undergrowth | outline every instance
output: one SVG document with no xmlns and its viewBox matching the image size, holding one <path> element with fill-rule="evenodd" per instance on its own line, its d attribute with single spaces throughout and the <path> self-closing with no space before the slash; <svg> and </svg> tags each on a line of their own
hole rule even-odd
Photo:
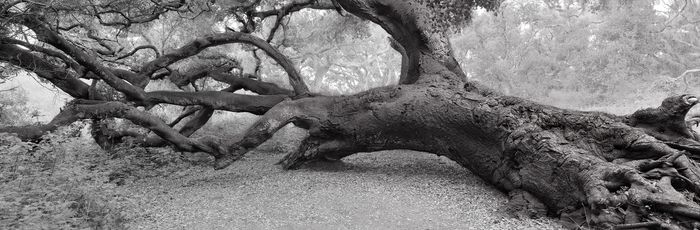
<svg viewBox="0 0 700 230">
<path fill-rule="evenodd" d="M 38 143 L 24 142 L 15 136 L 7 133 L 0 133 L 0 229 L 124 229 L 126 221 L 122 212 L 123 204 L 128 203 L 131 198 L 120 195 L 117 187 L 145 178 L 181 176 L 188 174 L 191 170 L 208 169 L 211 159 L 207 154 L 180 153 L 168 148 L 148 148 L 127 144 L 123 144 L 108 152 L 100 148 L 89 135 L 81 137 L 79 133 L 86 124 L 79 122 L 47 135 Z"/>
<path fill-rule="evenodd" d="M 5 133 L 0 133 L 0 229 L 70 229 L 74 228 L 111 229 L 122 229 L 124 222 L 120 212 L 112 207 L 116 197 L 112 192 L 113 184 L 107 183 L 107 174 L 94 171 L 95 166 L 104 156 L 103 152 L 95 145 L 85 141 L 75 135 L 83 124 L 77 123 L 46 136 L 40 143 L 23 142 L 16 137 Z"/>
</svg>

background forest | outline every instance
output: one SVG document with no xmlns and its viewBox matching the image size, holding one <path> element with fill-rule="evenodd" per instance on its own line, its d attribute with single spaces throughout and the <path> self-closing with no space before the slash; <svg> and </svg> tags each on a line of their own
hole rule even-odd
<svg viewBox="0 0 700 230">
<path fill-rule="evenodd" d="M 700 0 L 617 1 L 527 0 L 506 0 L 494 13 L 477 8 L 470 24 L 455 29 L 452 39 L 455 54 L 468 76 L 505 93 L 564 108 L 606 111 L 621 114 L 656 105 L 669 95 L 698 92 L 700 72 Z M 105 226 L 122 226 L 123 221 L 114 187 L 138 179 L 186 172 L 201 163 L 199 158 L 160 149 L 118 147 L 106 155 L 96 145 L 84 146 L 90 139 L 78 135 L 86 124 L 77 123 L 36 143 L 26 143 L 6 134 L 0 134 L 0 153 L 0 157 L 0 227 L 29 228 L 63 223 L 66 227 Z M 328 95 L 350 94 L 381 86 L 396 84 L 399 77 L 401 57 L 389 44 L 386 33 L 380 28 L 349 15 L 343 17 L 334 11 L 302 10 L 285 18 L 271 43 L 294 61 L 312 92 Z M 175 14 L 166 14 L 160 20 L 133 26 L 125 33 L 104 28 L 91 32 L 108 36 L 128 50 L 144 45 L 152 45 L 165 54 L 198 37 L 239 26 L 235 19 L 215 13 L 226 6 L 218 2 L 212 10 L 185 20 Z M 9 65 L 0 67 L 0 126 L 45 122 L 56 114 L 67 96 L 50 89 L 50 85 L 37 86 L 38 78 Z M 240 71 L 258 76 L 261 80 L 289 87 L 286 73 L 261 51 L 246 45 L 225 45 L 200 53 L 197 61 L 228 57 L 229 63 L 211 62 L 214 66 L 231 65 Z M 206 125 L 199 135 L 236 135 L 253 122 L 254 115 L 218 112 L 213 123 Z M 178 85 L 165 81 L 149 84 L 150 89 L 220 90 L 225 86 L 215 81 L 199 80 L 192 84 Z M 150 51 L 140 51 L 130 58 L 112 60 L 112 65 L 128 68 L 156 55 Z M 266 146 L 269 151 L 284 151 L 292 145 L 286 140 L 300 134 L 290 131 Z M 180 112 L 178 108 L 158 105 L 155 109 L 163 119 L 172 120 Z M 194 71 L 201 66 L 183 60 L 174 66 L 181 72 Z M 266 38 L 275 20 L 260 21 L 264 26 L 253 34 Z M 58 102 L 36 107 L 31 101 L 48 101 Z M 84 46 L 97 47 L 101 44 L 86 40 Z M 268 7 L 275 7 L 276 1 L 269 1 Z M 78 21 L 87 19 L 67 18 Z"/>
</svg>

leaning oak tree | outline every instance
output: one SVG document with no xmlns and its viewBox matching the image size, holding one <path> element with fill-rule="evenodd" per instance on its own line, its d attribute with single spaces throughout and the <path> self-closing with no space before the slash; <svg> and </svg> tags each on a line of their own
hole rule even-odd
<svg viewBox="0 0 700 230">
<path fill-rule="evenodd" d="M 268 139 L 283 126 L 290 123 L 308 130 L 308 135 L 297 151 L 287 155 L 280 163 L 284 168 L 296 168 L 308 162 L 322 160 L 338 160 L 358 152 L 398 149 L 418 150 L 448 157 L 518 200 L 544 205 L 550 215 L 560 217 L 576 226 L 625 229 L 643 228 L 690 229 L 700 227 L 700 169 L 696 161 L 700 156 L 700 142 L 685 120 L 686 112 L 699 101 L 695 96 L 683 95 L 668 98 L 657 108 L 644 109 L 626 116 L 561 109 L 502 94 L 467 79 L 454 57 L 448 36 L 449 25 L 467 21 L 473 7 L 495 9 L 497 1 L 378 0 L 286 1 L 269 10 L 259 7 L 260 0 L 233 1 L 226 10 L 214 10 L 209 2 L 196 4 L 185 1 L 70 1 L 58 6 L 42 2 L 17 0 L 0 3 L 0 61 L 29 70 L 75 98 L 52 122 L 41 126 L 8 127 L 1 129 L 29 139 L 79 119 L 124 118 L 153 132 L 152 136 L 115 131 L 106 135 L 112 137 L 137 136 L 143 145 L 154 146 L 168 144 L 181 151 L 206 152 L 214 156 L 216 169 L 226 168 Z M 346 12 L 379 25 L 391 35 L 392 47 L 403 55 L 400 85 L 375 88 L 350 96 L 323 96 L 310 93 L 293 62 L 269 43 L 285 17 L 302 9 L 328 9 Z M 131 26 L 147 23 L 167 14 L 198 14 L 209 10 L 225 12 L 241 23 L 241 28 L 201 37 L 164 55 L 154 46 L 140 46 L 126 52 L 114 47 L 111 40 L 96 35 L 94 25 L 111 28 L 113 33 L 127 33 Z M 252 79 L 226 65 L 208 66 L 190 71 L 179 71 L 170 67 L 176 62 L 193 57 L 208 48 L 231 43 L 245 43 L 265 52 L 287 72 L 292 90 Z M 246 112 L 263 115 L 239 140 L 220 140 L 189 137 L 209 120 L 215 110 Z M 150 80 L 166 78 L 183 87 L 203 77 L 227 83 L 229 87 L 220 91 L 145 91 Z M 169 124 L 150 114 L 147 109 L 159 104 L 189 106 L 182 115 Z M 112 62 L 150 49 L 156 56 L 133 70 L 118 67 Z M 267 39 L 252 35 L 262 19 L 277 17 Z M 119 92 L 118 98 L 99 92 L 105 88 Z M 171 128 L 185 117 L 191 117 L 179 130 Z M 237 89 L 249 89 L 259 95 L 236 94 Z M 96 45 L 90 47 L 79 42 L 78 35 Z M 94 79 L 90 86 L 79 78 Z"/>
</svg>

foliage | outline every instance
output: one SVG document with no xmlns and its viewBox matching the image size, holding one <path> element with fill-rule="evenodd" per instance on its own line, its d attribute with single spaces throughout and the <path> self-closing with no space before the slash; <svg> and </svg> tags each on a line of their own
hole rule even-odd
<svg viewBox="0 0 700 230">
<path fill-rule="evenodd" d="M 700 50 L 700 32 L 688 19 L 697 17 L 697 4 L 689 2 L 685 8 L 670 6 L 664 11 L 658 9 L 658 3 L 647 1 L 622 5 L 605 10 L 587 10 L 572 2 L 567 6 L 547 4 L 537 1 L 510 1 L 504 3 L 496 14 L 484 12 L 475 14 L 472 24 L 455 37 L 456 55 L 470 76 L 509 94 L 530 98 L 549 104 L 571 108 L 593 108 L 605 105 L 612 107 L 620 106 L 636 108 L 656 104 L 655 99 L 696 89 L 700 86 L 691 83 L 687 89 L 677 78 L 683 71 L 697 67 Z"/>
<path fill-rule="evenodd" d="M 16 77 L 23 71 L 19 68 L 5 63 L 0 63 L 0 126 L 13 125 L 24 125 L 31 122 L 31 115 L 36 113 L 27 103 L 27 99 L 26 94 L 22 88 L 18 87 L 11 87 L 7 86 L 7 82 Z"/>
<path fill-rule="evenodd" d="M 467 24 L 471 18 L 472 9 L 483 9 L 492 11 L 498 8 L 503 0 L 475 0 L 471 1 L 455 0 L 426 0 L 427 6 L 431 7 L 431 10 L 435 11 L 437 17 L 441 20 L 442 24 L 448 25 L 449 27 L 458 29 Z"/>
<path fill-rule="evenodd" d="M 105 183 L 107 179 L 106 174 L 91 170 L 102 160 L 102 151 L 95 145 L 86 145 L 84 139 L 74 137 L 81 127 L 80 123 L 46 136 L 40 143 L 23 142 L 13 136 L 0 133 L 0 229 L 56 229 L 79 228 L 96 228 L 119 229 L 123 228 L 123 220 L 119 211 L 114 208 L 116 201 L 111 192 L 113 185 Z"/>
<path fill-rule="evenodd" d="M 353 16 L 344 17 L 332 12 L 303 11 L 291 16 L 289 31 L 286 32 L 283 44 L 288 55 L 298 62 L 307 83 L 313 91 L 329 95 L 357 93 L 368 89 L 397 83 L 400 69 L 400 57 L 397 52 L 390 48 L 386 32 L 376 25 L 370 25 Z M 284 74 L 278 71 L 278 75 Z"/>
<path fill-rule="evenodd" d="M 19 88 L 15 88 L 10 90 L 4 91 L 0 91 L 0 126 L 13 125 L 24 125 L 32 123 L 32 119 L 34 115 L 38 115 L 38 112 L 29 105 L 27 103 L 27 98 L 25 93 L 23 89 Z"/>
<path fill-rule="evenodd" d="M 87 135 L 85 123 L 79 122 L 46 135 L 40 143 L 23 142 L 13 135 L 0 133 L 0 229 L 123 229 L 126 221 L 121 211 L 131 198 L 122 196 L 117 187 L 138 180 L 153 177 L 164 177 L 185 175 L 192 171 L 209 170 L 211 160 L 208 155 L 176 152 L 168 148 L 145 148 L 125 143 L 108 152 L 101 149 L 87 136 L 81 136 L 81 132 Z"/>
</svg>

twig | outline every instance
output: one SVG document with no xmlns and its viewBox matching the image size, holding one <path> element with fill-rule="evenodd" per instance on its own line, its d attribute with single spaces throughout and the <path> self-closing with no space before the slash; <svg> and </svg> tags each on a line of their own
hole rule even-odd
<svg viewBox="0 0 700 230">
<path fill-rule="evenodd" d="M 686 91 L 687 93 L 688 87 L 688 83 L 686 75 L 690 73 L 700 72 L 700 68 L 696 69 L 690 69 L 685 71 L 680 75 L 677 77 L 675 78 L 677 79 L 682 77 L 685 85 L 684 91 Z"/>
<path fill-rule="evenodd" d="M 0 90 L 0 92 L 6 92 L 13 91 L 19 87 L 16 86 L 8 89 Z"/>
<path fill-rule="evenodd" d="M 657 228 L 661 227 L 661 223 L 659 222 L 642 222 L 642 223 L 622 224 L 617 225 L 612 228 L 615 230 L 631 229 L 646 228 Z"/>
</svg>

